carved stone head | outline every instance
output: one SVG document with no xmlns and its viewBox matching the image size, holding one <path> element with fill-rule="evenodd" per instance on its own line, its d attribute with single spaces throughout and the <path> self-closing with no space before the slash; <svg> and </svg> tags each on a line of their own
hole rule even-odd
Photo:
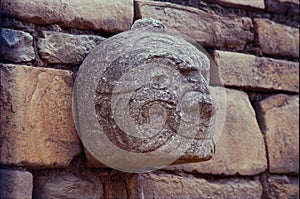
<svg viewBox="0 0 300 199">
<path fill-rule="evenodd" d="M 124 32 L 107 39 L 94 49 L 85 59 L 79 70 L 74 89 L 74 112 L 77 129 L 84 145 L 89 153 L 105 165 L 121 170 L 135 172 L 157 169 L 172 163 L 183 163 L 209 160 L 214 153 L 213 130 L 215 119 L 216 104 L 212 98 L 208 87 L 210 64 L 208 57 L 194 46 L 183 39 L 166 33 L 164 25 L 154 19 L 142 19 L 135 22 L 130 31 Z"/>
</svg>

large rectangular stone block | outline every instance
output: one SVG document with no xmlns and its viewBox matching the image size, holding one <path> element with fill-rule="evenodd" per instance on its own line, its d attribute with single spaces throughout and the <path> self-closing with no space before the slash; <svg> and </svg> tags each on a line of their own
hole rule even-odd
<svg viewBox="0 0 300 199">
<path fill-rule="evenodd" d="M 81 148 L 79 139 L 77 135 L 72 115 L 72 88 L 73 84 L 72 73 L 68 71 L 44 68 L 7 64 L 0 64 L 1 80 L 0 111 L 1 111 L 0 124 L 0 163 L 6 165 L 13 165 L 31 167 L 66 167 L 73 158 L 81 152 Z"/>
<path fill-rule="evenodd" d="M 120 1 L 116 0 L 103 0 L 99 1 L 95 0 L 90 1 L 78 0 L 74 0 L 70 1 L 66 0 L 54 0 L 50 1 L 42 0 L 2 0 L 0 6 L 2 12 L 1 14 L 38 24 L 60 24 L 67 27 L 82 29 L 100 30 L 105 32 L 118 33 L 129 29 L 133 20 L 133 0 L 124 0 Z"/>
<path fill-rule="evenodd" d="M 267 163 L 265 147 L 263 137 L 256 120 L 255 113 L 251 105 L 246 93 L 230 89 L 226 89 L 226 99 L 219 97 L 217 101 L 220 107 L 224 107 L 226 102 L 226 114 L 225 123 L 219 138 L 216 144 L 216 152 L 212 159 L 206 162 L 171 166 L 164 169 L 171 170 L 181 170 L 186 172 L 199 173 L 222 175 L 222 174 L 229 175 L 233 175 L 237 174 L 244 175 L 255 175 L 265 171 L 267 167 Z M 214 90 L 218 91 L 216 88 Z"/>
<path fill-rule="evenodd" d="M 299 96 L 295 95 L 294 96 L 290 96 L 282 94 L 278 94 L 265 99 L 261 101 L 256 104 L 256 108 L 258 113 L 259 122 L 262 130 L 265 135 L 266 142 L 268 153 L 269 165 L 269 169 L 271 173 L 299 173 Z"/>
<path fill-rule="evenodd" d="M 207 47 L 220 47 L 231 48 L 239 50 L 243 50 L 246 44 L 253 41 L 254 37 L 254 34 L 252 30 L 253 26 L 251 19 L 246 17 L 223 17 L 194 8 L 182 6 L 174 4 L 162 2 L 146 1 L 138 0 L 140 1 L 136 1 L 136 16 L 140 18 L 152 18 L 160 20 L 172 34 L 177 34 L 192 38 L 199 43 Z"/>
<path fill-rule="evenodd" d="M 128 188 L 130 191 L 129 198 L 154 198 L 152 199 L 171 198 L 177 199 L 186 198 L 195 198 L 199 199 L 214 198 L 241 198 L 254 199 L 261 198 L 262 194 L 262 186 L 258 180 L 248 180 L 233 178 L 222 180 L 207 180 L 199 178 L 173 175 L 161 173 L 160 174 L 148 173 L 143 174 L 139 174 L 132 177 L 128 182 Z"/>
<path fill-rule="evenodd" d="M 258 43 L 263 53 L 270 55 L 285 56 L 293 57 L 295 58 L 299 58 L 299 29 L 280 24 L 267 19 L 260 18 L 256 18 L 254 21 L 255 29 L 258 35 Z"/>
<path fill-rule="evenodd" d="M 240 53 L 222 51 L 216 50 L 218 51 L 214 51 L 213 56 L 215 62 L 217 66 L 217 69 L 211 71 L 211 84 L 218 84 L 218 76 L 215 74 L 218 74 L 226 86 L 231 86 L 240 87 L 253 90 L 278 90 L 295 92 L 299 92 L 299 63 L 290 61 L 259 57 L 252 55 Z"/>
</svg>

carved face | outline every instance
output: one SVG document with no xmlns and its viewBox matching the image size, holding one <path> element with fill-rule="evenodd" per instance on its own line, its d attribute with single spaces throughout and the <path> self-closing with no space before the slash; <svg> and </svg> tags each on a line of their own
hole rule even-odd
<svg viewBox="0 0 300 199">
<path fill-rule="evenodd" d="M 210 128 L 214 125 L 214 115 L 216 105 L 212 99 L 208 87 L 209 61 L 206 56 L 184 40 L 164 33 L 162 26 L 157 25 L 158 29 L 149 30 L 149 22 L 146 28 L 140 25 L 134 26 L 133 30 L 117 35 L 105 41 L 94 50 L 86 59 L 80 69 L 76 82 L 77 96 L 80 91 L 76 106 L 79 112 L 78 119 L 79 133 L 86 148 L 98 159 L 104 163 L 115 168 L 126 170 L 157 168 L 171 163 L 180 157 L 201 160 L 209 159 L 215 151 Z M 100 148 L 98 151 L 99 146 L 106 147 L 106 155 Z M 119 166 L 121 160 L 124 165 Z M 144 163 L 151 160 L 151 164 Z"/>
</svg>

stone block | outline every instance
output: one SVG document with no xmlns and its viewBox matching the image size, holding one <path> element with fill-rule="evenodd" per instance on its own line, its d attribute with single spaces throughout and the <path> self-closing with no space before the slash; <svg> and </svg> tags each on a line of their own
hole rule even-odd
<svg viewBox="0 0 300 199">
<path fill-rule="evenodd" d="M 1 111 L 0 124 L 0 163 L 6 165 L 13 165 L 31 167 L 66 167 L 73 158 L 81 152 L 81 148 L 79 139 L 77 135 L 72 115 L 72 90 L 73 84 L 72 73 L 68 71 L 9 64 L 0 64 L 1 80 L 0 111 Z"/>
<path fill-rule="evenodd" d="M 246 44 L 254 40 L 254 34 L 252 30 L 253 26 L 251 19 L 246 17 L 223 17 L 194 8 L 163 2 L 146 1 L 138 0 L 136 3 L 136 16 L 139 18 L 153 18 L 161 21 L 172 34 L 177 34 L 186 37 L 190 37 L 202 45 L 208 47 L 227 48 L 239 50 L 243 50 Z"/>
<path fill-rule="evenodd" d="M 266 142 L 268 153 L 269 165 L 269 169 L 271 173 L 299 173 L 299 96 L 290 96 L 282 94 L 278 94 L 265 99 L 261 101 L 256 104 L 256 108 L 258 113 L 259 122 L 262 130 L 265 135 Z"/>
<path fill-rule="evenodd" d="M 39 54 L 44 61 L 48 63 L 74 64 L 80 64 L 84 59 L 87 54 L 97 45 L 102 42 L 105 38 L 99 36 L 93 35 L 73 35 L 69 34 L 50 31 L 44 31 L 43 34 L 44 38 L 39 38 L 38 43 Z"/>
<path fill-rule="evenodd" d="M 186 198 L 195 198 L 199 199 L 210 198 L 251 198 L 255 199 L 257 198 L 261 198 L 262 194 L 262 186 L 258 180 L 247 180 L 235 178 L 232 178 L 220 180 L 207 180 L 199 178 L 182 176 L 178 176 L 167 174 L 162 173 L 160 174 L 147 173 L 137 175 L 131 178 L 128 183 L 128 187 L 130 191 L 129 198 L 154 198 L 152 199 L 171 198 L 177 199 Z"/>
<path fill-rule="evenodd" d="M 261 48 L 262 52 L 268 55 L 285 56 L 299 58 L 299 32 L 298 28 L 295 28 L 280 24 L 267 19 L 257 18 L 254 21 L 255 29 L 258 35 L 258 44 Z"/>
<path fill-rule="evenodd" d="M 7 169 L 0 169 L 0 198 L 7 199 L 32 199 L 33 181 L 33 177 L 31 173 L 27 171 L 23 171 Z"/>
<path fill-rule="evenodd" d="M 116 0 L 104 0 L 100 1 L 94 0 L 90 1 L 78 0 L 69 1 L 65 0 L 55 0 L 51 1 L 41 0 L 16 0 L 12 1 L 8 0 L 2 0 L 0 6 L 3 15 L 38 24 L 59 24 L 66 27 L 91 30 L 99 30 L 104 32 L 117 33 L 130 29 L 133 19 L 133 0 L 124 0 L 120 1 Z"/>
<path fill-rule="evenodd" d="M 34 193 L 33 191 L 34 198 L 45 198 L 66 199 L 64 198 L 80 199 L 84 198 L 87 199 L 98 198 L 102 199 L 104 192 L 103 186 L 100 180 L 100 176 L 95 173 L 86 171 L 76 172 L 72 172 L 64 170 L 48 170 L 50 171 L 40 173 L 35 177 L 34 188 Z"/>
<path fill-rule="evenodd" d="M 218 80 L 214 74 L 219 74 L 225 86 L 231 86 L 254 90 L 267 90 L 271 91 L 275 90 L 295 92 L 299 92 L 299 63 L 290 61 L 259 57 L 252 55 L 240 53 L 222 51 L 216 50 L 218 51 L 214 51 L 213 56 L 215 62 L 217 66 L 217 72 L 212 70 L 211 75 L 211 84 L 218 84 Z"/>
<path fill-rule="evenodd" d="M 23 31 L 10 29 L 6 28 L 1 28 L 0 45 L 0 54 L 3 58 L 3 59 L 17 63 L 20 62 L 24 62 L 31 61 L 35 59 L 35 55 L 33 45 L 33 37 L 28 33 Z"/>
</svg>

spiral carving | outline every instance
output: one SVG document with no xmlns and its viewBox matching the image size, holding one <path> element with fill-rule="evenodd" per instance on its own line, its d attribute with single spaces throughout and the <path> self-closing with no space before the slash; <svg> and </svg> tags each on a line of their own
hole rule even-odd
<svg viewBox="0 0 300 199">
<path fill-rule="evenodd" d="M 205 55 L 183 39 L 166 34 L 162 24 L 154 20 L 147 19 L 136 22 L 130 31 L 122 33 L 106 40 L 93 51 L 86 59 L 80 69 L 76 82 L 77 90 L 83 92 L 76 101 L 83 103 L 87 97 L 83 96 L 92 94 L 92 98 L 88 97 L 88 103 L 93 102 L 93 105 L 88 105 L 86 113 L 78 114 L 78 121 L 85 118 L 84 125 L 77 123 L 80 135 L 86 148 L 95 156 L 105 163 L 115 168 L 117 158 L 121 159 L 127 157 L 128 162 L 142 162 L 143 157 L 147 160 L 157 156 L 164 160 L 173 161 L 182 156 L 184 158 L 196 156 L 200 159 L 208 159 L 214 152 L 211 127 L 214 123 L 214 116 L 216 109 L 216 105 L 210 94 L 208 87 L 209 75 L 209 60 Z M 104 154 L 94 149 L 99 145 L 106 146 L 107 150 L 113 149 L 118 151 Z M 87 128 L 93 128 L 93 130 L 84 133 L 83 126 Z M 105 142 L 94 135 L 107 137 Z M 77 104 L 77 109 L 84 109 L 85 105 Z M 86 81 L 84 74 L 90 74 L 91 78 Z M 94 116 L 84 116 L 89 112 Z M 132 160 L 135 156 L 139 160 Z M 92 133 L 94 140 L 90 139 Z M 108 160 L 103 158 L 109 156 Z M 99 132 L 94 130 L 99 128 Z M 158 164 L 151 167 L 162 165 Z"/>
</svg>

